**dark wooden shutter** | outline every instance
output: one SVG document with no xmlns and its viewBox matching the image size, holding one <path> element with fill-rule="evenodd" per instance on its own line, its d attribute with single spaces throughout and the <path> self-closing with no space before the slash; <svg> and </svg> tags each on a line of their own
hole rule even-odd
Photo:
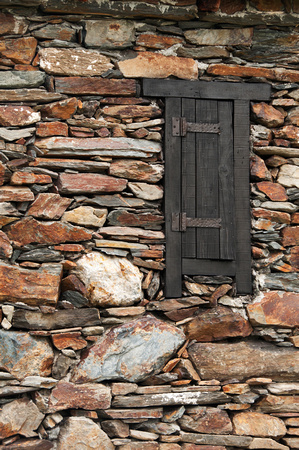
<svg viewBox="0 0 299 450">
<path fill-rule="evenodd" d="M 165 97 L 165 194 L 166 248 L 166 284 L 165 288 L 167 297 L 180 297 L 182 293 L 182 275 L 227 275 L 235 277 L 238 294 L 250 293 L 252 288 L 251 277 L 251 254 L 250 231 L 249 184 L 249 99 L 266 100 L 270 95 L 270 86 L 262 84 L 190 82 L 173 80 L 144 80 L 144 95 Z"/>
</svg>

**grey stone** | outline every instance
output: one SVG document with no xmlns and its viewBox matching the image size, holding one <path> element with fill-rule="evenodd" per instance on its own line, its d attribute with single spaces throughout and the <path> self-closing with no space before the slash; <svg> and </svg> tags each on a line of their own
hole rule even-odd
<svg viewBox="0 0 299 450">
<path fill-rule="evenodd" d="M 299 281 L 297 273 L 271 273 L 269 274 L 259 274 L 258 279 L 259 283 L 262 289 L 279 290 L 283 290 L 291 292 L 299 292 Z"/>
<path fill-rule="evenodd" d="M 26 138 L 32 136 L 36 129 L 32 127 L 30 128 L 18 129 L 14 129 L 10 130 L 10 129 L 4 127 L 0 127 L 0 138 L 4 139 L 7 141 L 14 141 L 19 139 Z"/>
<path fill-rule="evenodd" d="M 184 341 L 184 335 L 182 331 L 150 316 L 147 316 L 127 323 L 112 329 L 96 344 L 84 352 L 84 356 L 74 372 L 73 381 L 77 382 L 111 380 L 119 380 L 135 382 L 141 381 L 154 374 L 159 372 L 167 361 L 176 350 Z"/>
<path fill-rule="evenodd" d="M 233 343 L 198 343 L 191 345 L 188 349 L 189 356 L 201 378 L 207 380 L 212 379 L 225 380 L 231 378 L 236 378 L 240 380 L 247 379 L 251 377 L 269 377 L 276 381 L 297 381 L 299 372 L 299 355 L 297 350 L 293 348 L 278 348 L 277 346 L 267 342 L 261 342 L 254 340 L 246 340 L 248 341 Z"/>
<path fill-rule="evenodd" d="M 194 44 L 199 45 L 218 45 L 222 46 L 229 45 L 242 45 L 247 46 L 251 44 L 252 36 L 252 29 L 248 28 L 242 29 L 236 29 L 229 29 L 195 30 L 189 30 L 184 32 L 186 40 Z"/>
<path fill-rule="evenodd" d="M 146 200 L 158 200 L 163 198 L 163 189 L 158 186 L 140 182 L 128 182 L 128 187 L 138 199 L 139 198 Z"/>
<path fill-rule="evenodd" d="M 38 87 L 44 83 L 46 76 L 46 74 L 40 71 L 8 71 L 6 72 L 0 72 L 0 88 L 6 89 L 8 88 L 12 89 L 21 88 L 31 88 Z"/>
<path fill-rule="evenodd" d="M 54 262 L 61 261 L 63 258 L 60 252 L 47 248 L 41 248 L 39 249 L 35 249 L 21 254 L 18 259 L 22 261 L 47 262 Z"/>
<path fill-rule="evenodd" d="M 74 307 L 79 308 L 81 308 L 88 305 L 89 302 L 87 298 L 86 298 L 80 293 L 76 291 L 73 291 L 70 290 L 63 292 L 61 299 L 63 301 L 65 301 L 71 303 Z"/>
<path fill-rule="evenodd" d="M 187 433 L 181 431 L 181 441 L 191 443 L 197 444 L 214 445 L 223 445 L 237 447 L 248 447 L 254 438 L 250 437 L 241 436 L 213 435 L 209 434 Z"/>
<path fill-rule="evenodd" d="M 90 419 L 85 417 L 69 417 L 61 428 L 58 440 L 57 450 L 79 450 L 79 448 L 86 450 L 108 450 L 114 450 L 114 446 L 105 432 L 94 422 Z"/>
<path fill-rule="evenodd" d="M 85 43 L 87 47 L 100 47 L 103 49 L 120 49 L 130 47 L 135 37 L 134 29 L 135 29 L 133 21 L 106 19 L 104 20 L 88 20 L 85 22 L 86 32 Z"/>
<path fill-rule="evenodd" d="M 26 437 L 30 437 L 37 436 L 37 434 L 34 430 L 38 428 L 44 417 L 35 404 L 30 400 L 26 398 L 20 398 L 4 405 L 0 413 L 0 440 L 16 434 L 20 434 Z"/>
<path fill-rule="evenodd" d="M 1 368 L 6 370 L 16 378 L 20 380 L 27 376 L 50 376 L 54 355 L 52 348 L 46 338 L 35 338 L 24 332 L 14 331 L 6 331 L 0 330 L 0 352 Z"/>
</svg>

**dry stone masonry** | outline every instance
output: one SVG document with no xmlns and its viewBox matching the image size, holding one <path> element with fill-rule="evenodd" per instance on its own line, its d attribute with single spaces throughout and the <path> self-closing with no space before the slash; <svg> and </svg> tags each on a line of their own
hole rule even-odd
<svg viewBox="0 0 299 450">
<path fill-rule="evenodd" d="M 80 0 L 1 0 L 0 19 L 0 449 L 11 450 L 222 450 L 255 449 L 287 450 L 299 448 L 299 34 L 299 6 L 297 0 L 214 0 L 112 1 Z M 165 247 L 163 194 L 165 112 L 163 99 L 143 95 L 143 78 L 208 81 L 213 87 L 219 81 L 245 84 L 261 82 L 271 86 L 270 102 L 251 102 L 251 154 L 252 271 L 253 295 L 236 295 L 235 279 L 227 276 L 184 276 L 182 298 L 164 298 Z"/>
</svg>

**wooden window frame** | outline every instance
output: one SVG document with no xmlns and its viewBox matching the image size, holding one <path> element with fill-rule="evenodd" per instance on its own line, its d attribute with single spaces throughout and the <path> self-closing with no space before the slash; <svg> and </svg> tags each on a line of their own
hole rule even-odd
<svg viewBox="0 0 299 450">
<path fill-rule="evenodd" d="M 165 117 L 165 207 L 166 257 L 165 292 L 166 298 L 181 297 L 182 292 L 182 274 L 195 275 L 219 275 L 235 275 L 237 294 L 250 294 L 252 290 L 251 261 L 251 245 L 250 182 L 249 178 L 250 172 L 249 162 L 250 148 L 250 101 L 266 101 L 270 99 L 271 87 L 268 83 L 255 83 L 216 81 L 196 81 L 148 79 L 143 79 L 143 95 L 149 97 L 166 98 Z M 233 129 L 235 200 L 235 220 L 236 260 L 231 262 L 225 262 L 225 269 L 222 261 L 204 260 L 199 273 L 196 264 L 189 264 L 186 260 L 182 265 L 181 248 L 181 238 L 177 238 L 178 234 L 172 231 L 171 214 L 175 211 L 181 211 L 181 197 L 178 193 L 173 191 L 173 179 L 180 179 L 181 163 L 180 140 L 172 134 L 172 118 L 182 98 L 216 100 L 228 100 L 233 102 Z"/>
</svg>

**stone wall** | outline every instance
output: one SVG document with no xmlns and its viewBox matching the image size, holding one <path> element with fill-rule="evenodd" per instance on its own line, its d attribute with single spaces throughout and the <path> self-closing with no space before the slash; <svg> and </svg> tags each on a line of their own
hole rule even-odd
<svg viewBox="0 0 299 450">
<path fill-rule="evenodd" d="M 299 8 L 296 1 L 237 0 L 199 1 L 191 0 L 139 1 L 4 0 L 0 20 L 0 289 L 1 310 L 0 351 L 0 449 L 44 450 L 115 449 L 174 450 L 299 449 L 299 279 L 299 109 L 298 30 Z M 235 296 L 234 279 L 227 277 L 184 278 L 182 299 L 165 299 L 163 285 L 165 239 L 163 231 L 163 151 L 164 107 L 162 99 L 149 99 L 142 96 L 143 77 L 193 80 L 271 83 L 273 89 L 270 103 L 252 103 L 251 154 L 253 296 Z"/>
</svg>

